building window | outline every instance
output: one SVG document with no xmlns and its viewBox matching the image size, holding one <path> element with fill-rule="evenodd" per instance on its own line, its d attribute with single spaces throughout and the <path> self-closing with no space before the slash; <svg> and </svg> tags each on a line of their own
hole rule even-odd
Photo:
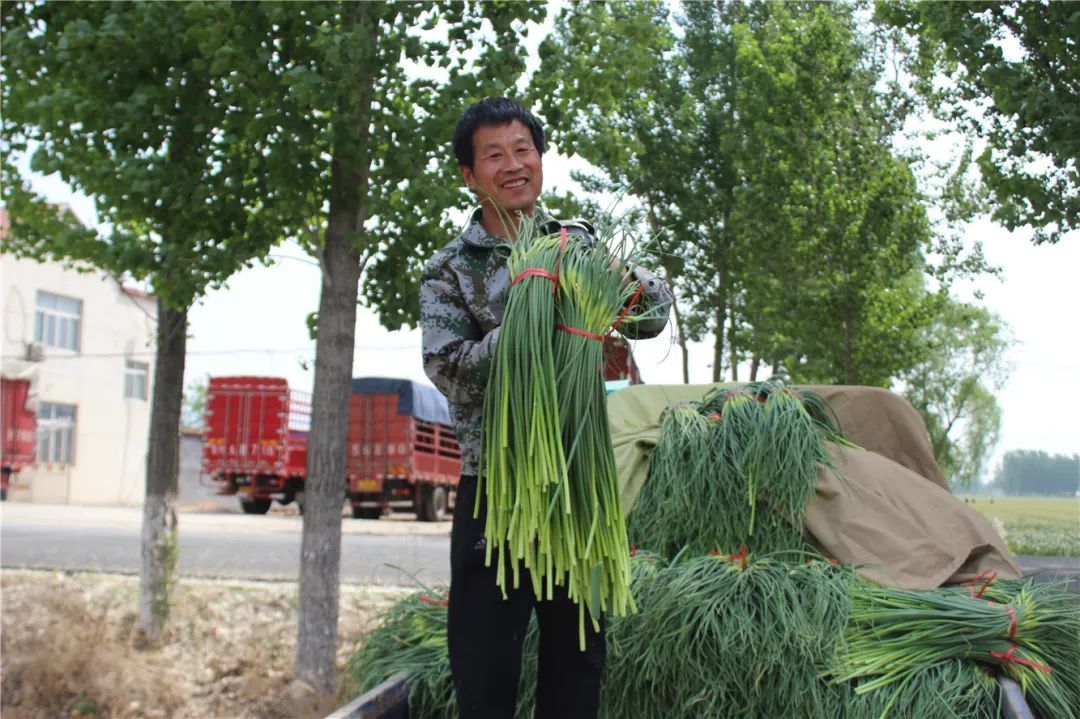
<svg viewBox="0 0 1080 719">
<path fill-rule="evenodd" d="M 37 419 L 38 431 L 37 463 L 73 464 L 76 411 L 76 405 L 49 403 L 42 402 L 39 406 Z"/>
<path fill-rule="evenodd" d="M 82 302 L 83 301 L 43 291 L 37 291 L 35 325 L 35 341 L 47 347 L 66 349 L 76 352 L 80 351 L 80 338 Z"/>
<path fill-rule="evenodd" d="M 148 383 L 149 367 L 148 363 L 127 360 L 125 368 L 124 387 L 124 397 L 145 400 L 148 398 Z"/>
</svg>

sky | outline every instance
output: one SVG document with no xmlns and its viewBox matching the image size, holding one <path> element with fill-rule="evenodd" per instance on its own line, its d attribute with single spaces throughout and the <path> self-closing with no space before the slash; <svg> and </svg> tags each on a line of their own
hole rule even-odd
<svg viewBox="0 0 1080 719">
<path fill-rule="evenodd" d="M 1064 236 L 1057 245 L 1034 246 L 1027 231 L 1009 232 L 984 218 L 966 227 L 967 242 L 981 241 L 987 260 L 1002 269 L 1002 280 L 987 276 L 957 287 L 958 298 L 971 301 L 977 289 L 983 296 L 979 303 L 998 314 L 1010 327 L 1015 343 L 1006 356 L 1012 368 L 998 398 L 1003 411 L 1002 434 L 983 479 L 989 480 L 1002 455 L 1010 450 L 1029 449 L 1064 454 L 1080 453 L 1080 394 L 1080 231 Z M 212 290 L 190 310 L 186 385 L 207 376 L 244 374 L 283 376 L 297 389 L 310 390 L 313 379 L 314 343 L 309 339 L 304 319 L 318 307 L 319 266 L 294 243 L 286 243 L 271 252 L 272 266 L 250 268 L 237 273 L 222 290 Z M 427 383 L 420 357 L 420 332 L 412 328 L 392 332 L 382 328 L 373 312 L 361 306 L 358 313 L 353 376 L 384 376 L 405 378 Z M 633 351 L 645 383 L 681 383 L 681 356 L 670 331 L 657 338 L 633 343 Z M 59 178 L 28 174 L 25 159 L 21 168 L 36 190 L 54 203 L 68 203 L 85 223 L 98 224 L 92 200 L 71 191 Z M 571 170 L 589 167 L 579 158 L 565 158 L 555 146 L 544 158 L 545 190 L 564 192 L 579 189 L 570 178 Z M 690 382 L 710 381 L 712 350 L 699 343 L 690 348 Z M 530 33 L 529 43 L 534 49 L 543 29 Z"/>
</svg>

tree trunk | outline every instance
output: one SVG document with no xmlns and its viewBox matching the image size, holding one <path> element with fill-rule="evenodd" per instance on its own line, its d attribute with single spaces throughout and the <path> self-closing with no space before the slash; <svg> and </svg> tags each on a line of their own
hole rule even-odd
<svg viewBox="0 0 1080 719">
<path fill-rule="evenodd" d="M 677 299 L 675 299 L 675 282 L 678 274 L 672 270 L 669 265 L 663 264 L 668 280 L 671 284 L 669 288 L 673 297 L 672 308 L 677 330 L 677 340 L 682 356 L 682 371 L 684 384 L 689 384 L 689 372 L 687 338 Z M 655 204 L 651 198 L 647 198 L 647 220 L 654 237 L 662 236 L 662 231 L 655 212 Z"/>
<path fill-rule="evenodd" d="M 318 318 L 311 429 L 309 437 L 301 554 L 297 649 L 295 675 L 321 691 L 332 691 L 335 685 L 341 531 L 341 512 L 346 490 L 346 450 L 348 409 L 354 352 L 357 288 L 361 273 L 360 252 L 350 240 L 354 230 L 352 213 L 332 210 L 323 253 L 323 275 Z M 344 172 L 336 160 L 333 169 L 335 189 L 356 192 L 356 182 L 342 182 Z"/>
<path fill-rule="evenodd" d="M 852 323 L 850 319 L 846 319 L 843 323 L 843 354 L 842 358 L 844 383 L 850 385 L 858 384 L 855 370 Z"/>
<path fill-rule="evenodd" d="M 688 355 L 687 338 L 681 314 L 679 310 L 677 302 L 672 302 L 672 308 L 676 323 L 677 331 L 677 340 L 682 356 L 682 372 L 684 384 L 689 384 L 689 372 Z"/>
<path fill-rule="evenodd" d="M 358 285 L 362 271 L 362 254 L 358 241 L 364 229 L 370 173 L 370 112 L 375 75 L 367 74 L 357 78 L 340 100 L 338 122 L 355 129 L 356 139 L 347 156 L 336 156 L 332 162 L 328 228 L 321 256 L 322 280 L 318 320 L 311 430 L 309 435 L 299 590 L 297 648 L 294 675 L 320 692 L 331 693 L 336 687 L 336 657 L 338 625 L 342 506 L 346 492 L 347 424 L 354 351 Z M 371 6 L 365 3 L 353 3 L 344 19 L 345 30 L 351 32 L 368 21 L 372 46 L 378 42 L 378 21 L 367 16 Z"/>
<path fill-rule="evenodd" d="M 731 379 L 734 383 L 738 381 L 738 353 L 736 343 L 736 335 L 737 329 L 736 322 L 735 293 L 731 294 L 730 308 L 728 322 L 728 354 L 731 365 Z"/>
<path fill-rule="evenodd" d="M 752 382 L 757 382 L 757 376 L 761 363 L 761 358 L 755 354 L 752 359 L 750 368 L 749 381 Z"/>
<path fill-rule="evenodd" d="M 726 312 L 722 302 L 715 314 L 716 329 L 714 340 L 714 354 L 712 372 L 712 382 L 717 383 L 721 381 L 722 377 L 722 364 L 724 340 L 725 332 L 724 331 Z"/>
<path fill-rule="evenodd" d="M 135 640 L 136 647 L 146 648 L 158 645 L 169 610 L 170 591 L 177 559 L 177 531 L 176 505 L 179 465 L 179 434 L 186 349 L 187 309 L 173 309 L 159 304 L 157 327 L 157 340 L 149 437 L 141 545 L 141 568 Z"/>
</svg>

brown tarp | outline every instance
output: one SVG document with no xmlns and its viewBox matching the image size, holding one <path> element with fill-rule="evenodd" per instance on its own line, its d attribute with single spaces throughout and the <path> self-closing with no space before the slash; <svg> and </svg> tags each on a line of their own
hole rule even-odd
<svg viewBox="0 0 1080 719">
<path fill-rule="evenodd" d="M 988 521 L 952 494 L 934 458 L 922 418 L 901 396 L 879 388 L 841 386 L 812 386 L 832 407 L 844 433 L 859 449 L 828 445 L 840 474 L 820 467 L 814 495 L 806 507 L 805 527 L 810 540 L 828 556 L 857 567 L 863 576 L 887 586 L 911 589 L 923 589 L 968 581 L 987 570 L 995 570 L 999 578 L 1018 578 L 1022 575 L 1005 544 Z M 624 508 L 629 513 L 648 473 L 649 456 L 659 437 L 659 417 L 664 408 L 676 401 L 699 400 L 715 385 L 640 385 L 620 390 L 609 397 L 608 410 Z"/>
</svg>

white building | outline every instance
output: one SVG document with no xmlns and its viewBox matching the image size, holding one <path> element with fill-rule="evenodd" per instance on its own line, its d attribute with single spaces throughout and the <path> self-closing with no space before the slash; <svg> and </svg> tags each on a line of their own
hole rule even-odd
<svg viewBox="0 0 1080 719">
<path fill-rule="evenodd" d="M 7 501 L 118 505 L 141 505 L 144 495 L 157 310 L 156 299 L 99 271 L 81 272 L 54 262 L 39 263 L 0 252 L 0 335 L 2 339 L 3 377 L 31 379 L 30 404 L 38 419 L 36 463 L 24 469 L 12 481 Z M 7 211 L 0 207 L 0 237 L 8 228 Z"/>
</svg>

